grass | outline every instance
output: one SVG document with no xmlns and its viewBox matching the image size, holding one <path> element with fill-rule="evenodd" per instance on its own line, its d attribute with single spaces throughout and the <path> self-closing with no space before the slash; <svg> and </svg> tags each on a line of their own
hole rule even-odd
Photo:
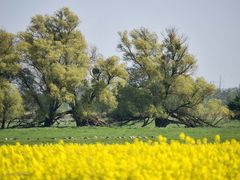
<svg viewBox="0 0 240 180">
<path fill-rule="evenodd" d="M 68 143 L 71 142 L 84 144 L 85 143 L 94 143 L 98 142 L 107 143 L 123 143 L 127 141 L 132 142 L 135 137 L 137 137 L 145 141 L 149 140 L 154 140 L 160 134 L 167 137 L 169 140 L 174 139 L 178 139 L 180 133 L 183 132 L 188 135 L 195 138 L 201 138 L 206 137 L 210 142 L 213 141 L 215 135 L 218 134 L 221 136 L 222 141 L 234 138 L 240 141 L 240 129 L 239 122 L 234 122 L 230 124 L 225 125 L 220 128 L 188 128 L 172 126 L 166 128 L 162 128 L 148 127 L 143 128 L 136 126 L 112 127 L 64 127 L 40 128 L 18 129 L 10 129 L 0 130 L 0 144 L 14 144 L 19 141 L 22 144 L 30 144 L 53 143 L 57 143 L 61 139 Z"/>
</svg>

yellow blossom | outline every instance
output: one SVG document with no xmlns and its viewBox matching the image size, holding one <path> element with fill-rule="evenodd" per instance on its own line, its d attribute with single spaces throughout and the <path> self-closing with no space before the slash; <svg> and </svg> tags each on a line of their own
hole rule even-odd
<svg viewBox="0 0 240 180">
<path fill-rule="evenodd" d="M 0 145 L 0 180 L 36 179 L 128 179 L 149 179 L 153 180 L 164 179 L 232 179 L 239 179 L 240 175 L 240 142 L 234 139 L 230 141 L 220 142 L 220 135 L 215 136 L 215 143 L 207 143 L 207 139 L 197 139 L 196 144 L 193 138 L 186 136 L 185 141 L 170 140 L 170 143 L 166 143 L 166 138 L 160 135 L 156 142 L 144 142 L 136 138 L 133 143 L 115 144 L 103 144 L 99 143 L 93 144 L 87 144 L 65 143 L 61 140 L 58 144 L 24 145 L 18 143 L 15 145 Z"/>
</svg>

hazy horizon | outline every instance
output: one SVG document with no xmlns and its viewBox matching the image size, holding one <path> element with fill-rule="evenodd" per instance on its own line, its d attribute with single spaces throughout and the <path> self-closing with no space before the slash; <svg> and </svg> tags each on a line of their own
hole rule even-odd
<svg viewBox="0 0 240 180">
<path fill-rule="evenodd" d="M 31 17 L 37 14 L 47 14 L 51 15 L 60 8 L 64 7 L 68 7 L 78 15 L 81 21 L 79 28 L 83 33 L 90 46 L 95 45 L 105 57 L 113 55 L 117 55 L 121 58 L 121 54 L 116 47 L 119 41 L 117 32 L 136 28 L 145 27 L 152 31 L 156 32 L 161 39 L 161 34 L 167 27 L 176 27 L 179 33 L 188 36 L 189 52 L 196 56 L 198 67 L 197 76 L 203 76 L 208 82 L 213 82 L 218 86 L 221 78 L 222 87 L 226 88 L 239 86 L 240 82 L 240 61 L 238 53 L 240 52 L 240 19 L 239 21 L 240 13 L 240 1 L 236 0 L 231 0 L 227 1 L 221 0 L 216 0 L 208 1 L 206 0 L 194 2 L 190 0 L 179 1 L 175 0 L 167 1 L 156 0 L 142 1 L 133 0 L 129 1 L 125 0 L 120 1 L 108 0 L 97 1 L 69 0 L 34 1 L 28 0 L 21 1 L 13 0 L 0 0 L 0 27 L 10 32 L 15 33 L 25 30 L 29 24 Z"/>
</svg>

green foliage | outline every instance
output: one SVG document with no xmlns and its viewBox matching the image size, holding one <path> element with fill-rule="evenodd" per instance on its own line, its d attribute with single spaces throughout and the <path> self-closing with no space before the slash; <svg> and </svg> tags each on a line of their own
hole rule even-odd
<svg viewBox="0 0 240 180">
<path fill-rule="evenodd" d="M 216 125 L 222 120 L 228 120 L 229 118 L 232 114 L 231 112 L 227 107 L 222 104 L 221 100 L 214 99 L 210 99 L 210 100 L 204 103 L 199 104 L 197 107 L 195 112 L 193 113 L 197 113 L 197 116 L 202 120 L 204 120 L 214 125 Z"/>
<path fill-rule="evenodd" d="M 95 89 L 96 87 L 96 99 L 97 101 L 103 109 L 107 109 L 111 110 L 117 107 L 117 101 L 116 96 L 118 92 L 119 88 L 124 87 L 128 78 L 128 74 L 126 70 L 125 69 L 124 64 L 120 64 L 119 62 L 119 58 L 115 57 L 117 56 L 112 56 L 112 57 L 105 59 L 107 60 L 101 59 L 101 58 L 97 60 L 95 65 L 94 66 L 94 70 L 98 69 L 99 73 L 97 73 L 93 74 L 92 84 Z"/>
<path fill-rule="evenodd" d="M 190 75 L 196 70 L 196 61 L 193 55 L 189 54 L 185 38 L 177 34 L 175 29 L 167 29 L 165 38 L 160 42 L 156 34 L 151 32 L 144 28 L 139 29 L 135 29 L 129 33 L 127 31 L 120 33 L 121 43 L 117 46 L 123 53 L 123 58 L 133 66 L 128 69 L 130 76 L 129 85 L 136 89 L 145 92 L 148 97 L 148 102 L 141 104 L 144 109 L 135 108 L 135 112 L 129 113 L 132 115 L 137 115 L 141 118 L 141 113 L 145 114 L 145 117 L 155 118 L 157 120 L 184 124 L 188 126 L 207 126 L 215 124 L 217 120 L 221 120 L 225 117 L 230 114 L 225 107 L 222 107 L 221 103 L 215 103 L 215 106 L 221 109 L 221 113 L 217 113 L 217 111 L 208 115 L 207 119 L 200 114 L 200 112 L 196 110 L 200 104 L 205 103 L 212 104 L 212 102 L 207 102 L 208 97 L 214 94 L 215 90 L 214 85 L 208 83 L 202 78 L 194 78 Z M 119 112 L 122 112 L 121 108 L 130 109 L 136 105 L 134 100 L 127 104 L 121 98 L 128 98 L 120 95 L 120 102 L 124 103 L 118 106 L 119 108 Z M 210 116 L 212 121 L 208 121 Z M 213 109 L 211 105 L 213 111 L 217 109 Z"/>
<path fill-rule="evenodd" d="M 20 118 L 23 114 L 24 112 L 22 100 L 21 96 L 18 90 L 11 82 L 16 74 L 17 74 L 20 68 L 20 61 L 19 57 L 16 52 L 15 47 L 15 37 L 14 35 L 3 30 L 0 30 L 0 118 L 1 128 L 5 128 L 10 126 L 10 125 L 15 119 Z"/>
<path fill-rule="evenodd" d="M 239 95 L 233 100 L 235 91 L 223 92 L 216 92 L 214 85 L 210 84 L 200 77 L 192 77 L 197 67 L 195 57 L 189 53 L 185 37 L 179 36 L 175 29 L 167 29 L 164 37 L 160 41 L 156 33 L 150 31 L 145 28 L 135 29 L 129 32 L 125 31 L 120 33 L 120 43 L 118 47 L 123 54 L 126 64 L 122 63 L 118 57 L 112 56 L 106 59 L 96 53 L 96 48 L 92 50 L 89 55 L 87 44 L 83 35 L 78 29 L 80 21 L 78 17 L 67 8 L 62 8 L 53 15 L 37 15 L 32 18 L 27 30 L 18 34 L 17 38 L 4 30 L 0 30 L 0 110 L 3 128 L 22 115 L 23 111 L 22 103 L 33 125 L 51 126 L 66 115 L 71 114 L 78 126 L 94 123 L 110 116 L 122 121 L 127 120 L 140 120 L 144 122 L 143 126 L 150 124 L 154 119 L 157 126 L 165 126 L 169 123 L 183 124 L 189 127 L 204 126 L 216 126 L 219 122 L 233 115 L 223 103 L 227 105 L 235 113 L 235 117 L 239 118 Z M 11 82 L 17 83 L 21 96 L 17 89 Z M 220 98 L 223 102 L 215 99 Z"/>
<path fill-rule="evenodd" d="M 112 111 L 117 107 L 118 103 L 116 96 L 117 96 L 119 89 L 125 86 L 126 82 L 128 78 L 128 74 L 124 66 L 116 56 L 114 56 L 104 59 L 101 57 L 97 58 L 92 64 L 90 71 L 90 77 L 83 88 L 80 88 L 79 98 L 75 102 L 74 104 L 70 104 L 73 110 L 73 116 L 79 126 L 90 123 L 89 119 L 94 117 L 95 120 L 98 121 L 98 119 L 103 117 L 107 114 Z"/>
<path fill-rule="evenodd" d="M 61 112 L 57 112 L 60 106 L 64 103 L 70 103 L 74 102 L 76 94 L 76 88 L 80 86 L 87 75 L 88 63 L 88 58 L 86 49 L 87 47 L 85 40 L 81 32 L 77 28 L 79 21 L 77 16 L 67 8 L 62 8 L 56 12 L 54 16 L 42 15 L 38 15 L 33 17 L 27 31 L 18 34 L 19 40 L 17 47 L 23 60 L 23 68 L 19 77 L 21 85 L 27 94 L 33 97 L 33 99 L 38 106 L 40 110 L 45 117 L 44 124 L 46 126 L 50 126 L 66 113 Z"/>
<path fill-rule="evenodd" d="M 20 61 L 19 57 L 16 52 L 14 45 L 15 38 L 14 35 L 5 31 L 0 29 L 0 78 L 3 79 L 9 79 L 16 75 L 18 71 L 20 68 L 19 61 Z"/>
<path fill-rule="evenodd" d="M 224 104 L 227 105 L 232 101 L 234 100 L 237 95 L 240 95 L 240 87 L 234 87 L 234 88 L 218 89 L 217 90 L 215 94 L 214 94 L 212 98 L 214 98 L 221 99 Z"/>
<path fill-rule="evenodd" d="M 233 111 L 234 113 L 234 118 L 239 119 L 240 119 L 240 96 L 236 96 L 235 99 L 234 98 L 231 102 L 230 101 L 228 105 L 229 109 Z"/>
<path fill-rule="evenodd" d="M 152 100 L 151 98 L 152 98 L 147 92 L 146 90 L 142 89 L 138 89 L 131 86 L 127 86 L 123 88 L 119 91 L 118 102 L 120 103 L 118 104 L 118 108 L 113 111 L 112 116 L 117 119 L 121 120 L 125 120 L 134 119 L 134 117 L 144 118 L 148 108 L 151 104 Z"/>
<path fill-rule="evenodd" d="M 16 87 L 12 84 L 6 81 L 1 81 L 0 84 L 0 116 L 1 128 L 9 127 L 12 122 L 23 115 L 24 112 L 22 99 L 20 94 Z"/>
</svg>

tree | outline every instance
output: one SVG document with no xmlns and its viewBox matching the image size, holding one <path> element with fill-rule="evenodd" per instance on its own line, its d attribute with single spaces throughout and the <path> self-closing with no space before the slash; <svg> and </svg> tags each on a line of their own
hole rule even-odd
<svg viewBox="0 0 240 180">
<path fill-rule="evenodd" d="M 116 97 L 118 93 L 119 89 L 125 85 L 128 77 L 128 74 L 123 64 L 119 63 L 119 58 L 115 56 L 110 57 L 106 59 L 97 56 L 96 58 L 92 59 L 92 64 L 89 69 L 90 76 L 84 87 L 79 87 L 79 94 L 76 98 L 75 102 L 70 104 L 73 111 L 73 117 L 75 120 L 77 126 L 90 125 L 94 125 L 103 124 L 104 122 L 99 119 L 107 114 L 117 107 L 118 102 Z"/>
<path fill-rule="evenodd" d="M 0 29 L 0 78 L 2 79 L 11 80 L 18 72 L 20 68 L 20 63 L 19 65 L 20 59 L 15 50 L 15 45 L 14 47 L 15 42 L 14 35 L 5 31 Z"/>
<path fill-rule="evenodd" d="M 20 68 L 20 63 L 19 65 L 20 60 L 15 50 L 15 39 L 14 35 L 3 30 L 0 30 L 0 116 L 1 128 L 9 127 L 12 122 L 17 118 L 21 117 L 24 113 L 21 96 L 18 90 L 11 82 L 16 74 L 17 74 Z"/>
<path fill-rule="evenodd" d="M 3 129 L 10 126 L 10 124 L 14 122 L 14 121 L 22 116 L 24 112 L 22 99 L 20 94 L 17 88 L 12 84 L 6 81 L 0 83 L 0 116 L 1 128 Z"/>
<path fill-rule="evenodd" d="M 202 126 L 214 126 L 215 124 L 207 119 L 202 119 L 203 116 L 199 110 L 201 104 L 208 103 L 208 97 L 214 93 L 215 89 L 214 85 L 208 83 L 202 78 L 193 78 L 192 74 L 196 69 L 196 61 L 193 55 L 189 54 L 187 45 L 186 44 L 186 38 L 178 35 L 175 29 L 167 29 L 163 41 L 159 42 L 157 34 L 150 32 L 144 28 L 139 29 L 135 29 L 129 33 L 126 31 L 119 33 L 121 39 L 121 43 L 117 46 L 123 53 L 123 59 L 132 65 L 128 70 L 130 76 L 129 85 L 135 88 L 145 92 L 147 96 L 151 97 L 147 105 L 145 114 L 155 120 L 156 127 L 165 126 L 171 123 L 183 124 L 189 127 Z M 144 124 L 149 124 L 145 120 Z M 221 109 L 224 111 L 227 109 L 223 108 Z M 215 116 L 219 116 L 216 112 Z"/>
<path fill-rule="evenodd" d="M 240 120 L 240 95 L 237 95 L 230 103 L 229 101 L 228 107 L 230 110 L 234 112 L 234 116 L 232 116 L 236 119 Z"/>
<path fill-rule="evenodd" d="M 225 106 L 224 106 L 222 101 L 218 99 L 211 99 L 206 102 L 202 103 L 198 105 L 196 111 L 192 112 L 197 114 L 194 116 L 197 117 L 198 117 L 200 121 L 204 120 L 207 123 L 214 126 L 218 125 L 222 120 L 227 120 L 232 116 L 232 112 Z"/>
<path fill-rule="evenodd" d="M 65 103 L 71 103 L 75 100 L 76 92 L 76 88 L 82 84 L 87 74 L 88 66 L 87 44 L 86 43 L 83 35 L 77 28 L 79 24 L 79 20 L 77 16 L 67 8 L 62 8 L 56 12 L 53 16 L 45 15 L 37 15 L 33 17 L 29 26 L 25 32 L 19 33 L 19 41 L 17 46 L 23 62 L 21 71 L 19 74 L 19 83 L 24 92 L 25 96 L 30 96 L 38 108 L 37 108 L 35 113 L 37 118 L 40 119 L 39 125 L 43 123 L 44 126 L 51 126 L 57 121 L 65 115 L 71 113 L 71 109 L 67 109 L 64 111 L 59 111 L 60 107 Z"/>
<path fill-rule="evenodd" d="M 136 88 L 132 86 L 128 85 L 125 87 L 120 89 L 118 96 L 118 106 L 111 114 L 112 117 L 123 125 L 131 121 L 132 121 L 133 124 L 139 122 L 139 121 L 143 121 L 143 125 L 141 126 L 145 126 L 147 125 L 153 121 L 152 116 L 154 116 L 155 112 L 152 103 L 153 100 L 151 95 L 143 88 Z"/>
<path fill-rule="evenodd" d="M 240 87 L 234 87 L 234 88 L 218 89 L 217 88 L 216 94 L 213 95 L 213 98 L 216 98 L 222 100 L 222 102 L 226 105 L 227 105 L 232 101 L 233 101 L 238 94 L 240 95 Z"/>
</svg>

